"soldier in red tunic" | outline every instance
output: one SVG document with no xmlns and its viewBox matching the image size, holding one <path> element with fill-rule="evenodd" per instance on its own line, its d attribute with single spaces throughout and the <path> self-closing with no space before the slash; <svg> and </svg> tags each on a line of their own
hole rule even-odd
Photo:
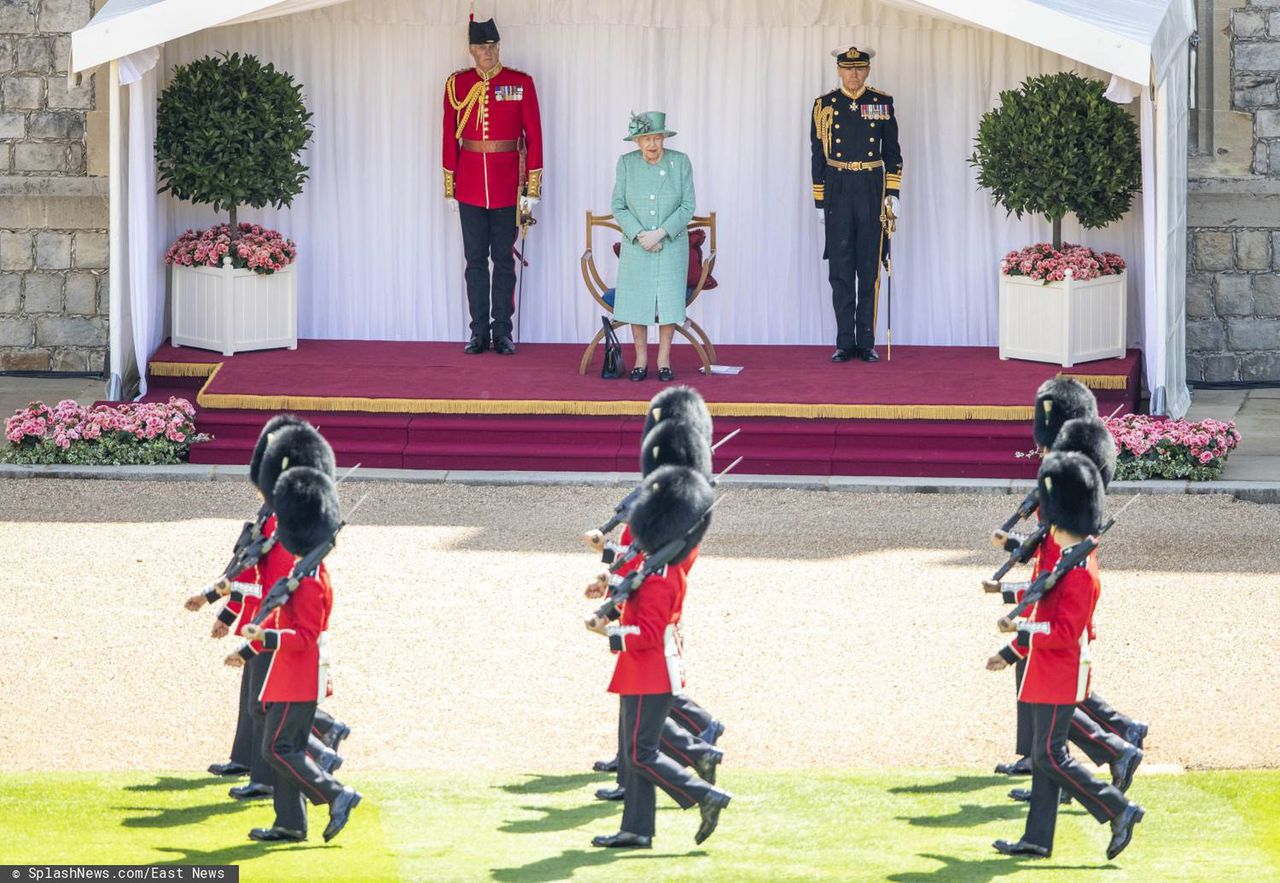
<svg viewBox="0 0 1280 883">
<path fill-rule="evenodd" d="M 1091 671 L 1089 641 L 1100 588 L 1096 554 L 1092 554 L 1080 565 L 1067 572 L 1033 608 L 1030 618 L 1017 627 L 1028 635 L 1029 654 L 1018 699 L 1030 706 L 1032 725 L 1032 788 L 1029 813 L 1023 838 L 1015 842 L 999 840 L 993 844 L 1000 853 L 1028 857 L 1047 857 L 1051 854 L 1061 788 L 1065 790 L 1100 822 L 1110 822 L 1112 834 L 1107 850 L 1108 859 L 1114 859 L 1130 842 L 1134 827 L 1143 817 L 1145 811 L 1114 786 L 1096 779 L 1068 753 L 1067 741 L 1075 706 L 1089 694 Z M 1038 476 L 1040 508 L 1058 546 L 1064 550 L 1100 530 L 1103 511 L 1103 490 L 1100 472 L 1086 456 L 1076 453 L 1054 453 L 1045 458 Z M 1007 667 L 1007 658 L 998 654 L 987 660 L 990 671 Z"/>
<path fill-rule="evenodd" d="M 500 64 L 498 31 L 493 20 L 469 23 L 470 52 L 476 67 L 453 72 L 446 82 L 443 109 L 443 150 L 444 194 L 451 207 L 460 213 L 466 263 L 465 275 L 471 323 L 466 353 L 482 353 L 491 343 L 498 354 L 515 354 L 512 336 L 516 277 L 513 252 L 517 231 L 517 204 L 524 215 L 540 200 L 543 163 L 539 107 L 532 76 Z M 493 264 L 492 284 L 489 269 L 490 259 Z"/>
<path fill-rule="evenodd" d="M 703 819 L 694 841 L 701 844 L 715 831 L 721 811 L 732 799 L 726 791 L 708 783 L 660 751 L 661 733 L 671 707 L 673 694 L 683 690 L 679 670 L 679 647 L 674 632 L 686 586 L 686 574 L 680 565 L 698 545 L 709 522 L 712 493 L 709 483 L 695 472 L 679 467 L 664 467 L 645 479 L 645 489 L 632 511 L 630 525 L 635 538 L 647 555 L 680 538 L 685 538 L 685 550 L 665 568 L 648 576 L 627 600 L 617 625 L 591 616 L 587 628 L 608 636 L 610 649 L 618 655 L 609 691 L 620 695 L 619 731 L 625 779 L 625 796 L 621 830 L 615 834 L 593 838 L 593 845 L 616 848 L 651 848 L 655 823 L 655 787 L 660 787 L 684 809 L 698 804 Z"/>
<path fill-rule="evenodd" d="M 304 575 L 286 602 L 269 613 L 263 625 L 248 624 L 241 630 L 246 639 L 259 642 L 272 657 L 260 698 L 266 709 L 266 724 L 262 750 L 277 776 L 274 798 L 276 818 L 272 828 L 253 828 L 248 837 L 261 842 L 293 842 L 307 839 L 306 801 L 329 804 L 331 818 L 323 834 L 327 843 L 340 832 L 362 798 L 358 792 L 342 785 L 307 755 L 306 748 L 318 702 L 328 694 L 328 664 L 325 641 L 334 595 L 324 563 L 312 572 Z M 286 468 L 274 486 L 278 542 L 292 555 L 300 558 L 333 538 L 342 522 L 335 484 L 324 472 L 305 466 Z"/>
</svg>

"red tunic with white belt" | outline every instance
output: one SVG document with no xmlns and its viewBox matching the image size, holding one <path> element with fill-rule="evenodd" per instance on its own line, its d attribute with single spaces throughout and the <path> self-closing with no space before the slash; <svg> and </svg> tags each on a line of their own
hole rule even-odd
<svg viewBox="0 0 1280 883">
<path fill-rule="evenodd" d="M 470 205 L 493 209 L 516 205 L 521 184 L 526 185 L 526 196 L 540 198 L 543 157 L 539 106 L 532 76 L 515 69 L 499 66 L 495 72 L 485 75 L 474 69 L 459 70 L 447 78 L 443 103 L 443 143 L 442 160 L 445 196 Z M 523 137 L 526 152 L 525 180 L 520 179 L 520 156 L 514 143 Z M 486 144 L 498 148 L 493 153 L 467 147 Z M 492 142 L 513 142 L 505 147 Z"/>
<path fill-rule="evenodd" d="M 321 643 L 328 626 L 333 603 L 333 594 L 327 570 L 322 562 L 315 575 L 304 577 L 286 603 L 269 614 L 264 624 L 266 628 L 262 642 L 265 649 L 272 652 L 272 662 L 259 698 L 264 702 L 318 702 L 326 693 L 325 674 L 322 670 Z"/>
<path fill-rule="evenodd" d="M 673 682 L 667 659 L 668 641 L 683 604 L 686 585 L 686 573 L 677 565 L 649 575 L 631 595 L 624 606 L 619 622 L 608 627 L 610 648 L 617 654 L 614 673 L 608 688 L 609 692 L 625 695 L 646 695 L 678 692 L 682 685 Z M 678 656 L 678 643 L 672 642 L 673 652 Z"/>
<path fill-rule="evenodd" d="M 1090 643 L 1093 616 L 1100 594 L 1100 581 L 1096 555 L 1091 554 L 1085 563 L 1069 570 L 1033 608 L 1029 620 L 1019 628 L 1030 636 L 1026 668 L 1018 698 L 1023 702 L 1068 705 L 1078 703 L 1088 696 L 1091 676 Z"/>
</svg>

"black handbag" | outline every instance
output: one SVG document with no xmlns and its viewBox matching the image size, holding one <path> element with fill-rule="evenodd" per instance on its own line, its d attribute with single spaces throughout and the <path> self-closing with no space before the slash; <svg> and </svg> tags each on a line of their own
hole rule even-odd
<svg viewBox="0 0 1280 883">
<path fill-rule="evenodd" d="M 602 320 L 604 331 L 604 356 L 601 379 L 617 379 L 623 376 L 626 370 L 623 359 L 621 345 L 609 318 L 605 316 Z"/>
</svg>

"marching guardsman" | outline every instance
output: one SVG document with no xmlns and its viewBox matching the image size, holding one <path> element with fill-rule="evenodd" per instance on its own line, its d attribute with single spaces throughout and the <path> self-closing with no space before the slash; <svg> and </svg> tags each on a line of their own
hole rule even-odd
<svg viewBox="0 0 1280 883">
<path fill-rule="evenodd" d="M 469 23 L 469 50 L 475 66 L 452 73 L 446 81 L 443 110 L 443 149 L 444 195 L 451 207 L 460 214 L 466 262 L 465 276 L 470 314 L 470 339 L 463 351 L 473 354 L 484 352 L 491 343 L 498 354 L 515 354 L 512 336 L 516 279 L 513 252 L 518 227 L 517 206 L 524 217 L 540 199 L 543 162 L 539 107 L 532 76 L 501 64 L 498 30 L 492 19 Z M 490 281 L 489 261 L 494 265 Z"/>
<path fill-rule="evenodd" d="M 682 692 L 674 694 L 668 718 L 664 723 L 660 740 L 660 749 L 664 755 L 696 770 L 699 777 L 715 785 L 718 766 L 725 754 L 715 744 L 724 731 L 724 725 Z M 712 455 L 707 435 L 700 425 L 669 417 L 659 421 L 643 439 L 641 449 L 641 473 L 645 478 L 663 466 L 681 466 L 693 470 L 710 480 Z M 623 751 L 620 743 L 618 755 L 611 761 L 599 762 L 592 767 L 599 772 L 616 772 L 616 787 L 598 789 L 594 795 L 601 800 L 623 800 L 625 796 L 625 777 L 623 767 L 617 762 Z M 617 544 L 612 546 L 606 558 L 611 562 L 613 555 L 629 547 L 633 539 L 628 523 L 623 528 Z M 642 557 L 620 563 L 612 575 L 614 579 L 620 579 L 641 567 L 644 561 Z M 588 589 L 587 598 L 603 598 L 606 593 L 610 574 L 602 574 Z M 682 569 L 687 576 L 698 554 L 698 547 L 694 547 L 687 557 L 674 566 Z M 676 612 L 674 621 L 678 640 L 682 605 Z M 688 389 L 688 394 L 702 398 Z M 689 401 L 688 396 L 680 396 L 682 400 Z"/>
<path fill-rule="evenodd" d="M 1125 738 L 1125 731 L 1113 732 L 1101 727 L 1087 710 L 1099 705 L 1119 715 L 1091 691 L 1073 713 L 1068 737 L 1096 766 L 1110 766 L 1113 785 L 1123 792 L 1127 791 L 1143 758 L 1142 746 L 1133 744 Z M 1073 452 L 1085 455 L 1097 468 L 1105 491 L 1115 471 L 1116 449 L 1113 437 L 1103 421 L 1096 417 L 1082 417 L 1069 420 L 1061 426 L 1052 442 L 1052 451 L 1058 453 Z M 1038 547 L 1032 580 L 1056 566 L 1061 553 L 1054 538 L 1047 536 Z M 1014 643 L 1001 650 L 1002 657 L 1010 664 L 1022 665 L 1029 651 L 1026 635 L 1020 633 Z M 1003 586 L 1004 602 L 1013 604 L 1021 601 L 1029 582 L 1022 587 Z M 1030 797 L 1030 789 L 1014 788 L 1009 797 L 1026 802 Z M 1019 702 L 1019 722 L 1030 717 L 1029 705 Z M 1093 641 L 1097 638 L 1091 629 L 1088 640 Z M 1027 733 L 1025 743 L 1031 742 Z"/>
<path fill-rule="evenodd" d="M 261 625 L 251 623 L 242 628 L 245 639 L 258 642 L 273 657 L 259 697 L 267 708 L 262 752 L 277 773 L 274 797 L 275 821 L 271 828 L 252 828 L 249 838 L 261 842 L 295 842 L 307 839 L 306 802 L 329 805 L 330 818 L 323 835 L 327 843 L 344 828 L 362 796 L 322 769 L 305 753 L 317 706 L 329 693 L 326 634 L 333 604 L 333 592 L 326 566 L 321 561 L 312 572 L 303 575 L 285 602 L 269 612 Z M 340 506 L 334 482 L 324 472 L 307 466 L 291 466 L 282 472 L 273 489 L 279 545 L 298 559 L 332 541 L 341 526 Z"/>
<path fill-rule="evenodd" d="M 715 831 L 721 811 L 730 803 L 731 795 L 684 768 L 660 750 L 661 733 L 671 707 L 673 694 L 682 692 L 679 645 L 674 633 L 686 586 L 686 574 L 679 565 L 698 545 L 709 524 L 713 493 L 707 480 L 692 470 L 667 465 L 644 479 L 644 491 L 632 510 L 630 523 L 633 535 L 649 559 L 661 548 L 674 544 L 681 547 L 666 566 L 649 573 L 624 602 L 621 618 L 614 624 L 594 614 L 586 621 L 589 629 L 608 637 L 610 649 L 618 656 L 608 691 L 620 695 L 619 729 L 625 780 L 624 808 L 620 832 L 593 838 L 593 845 L 614 848 L 651 848 L 655 822 L 655 785 L 668 793 L 683 809 L 698 805 L 703 819 L 694 840 L 701 844 Z"/>
<path fill-rule="evenodd" d="M 833 51 L 842 86 L 818 98 L 813 105 L 810 137 L 811 143 L 813 196 L 821 222 L 825 224 L 825 249 L 837 326 L 836 349 L 830 360 L 841 363 L 856 358 L 866 362 L 879 361 L 874 345 L 880 266 L 885 253 L 885 222 L 889 214 L 896 218 L 903 166 L 893 99 L 888 93 L 866 85 L 874 50 L 853 47 Z"/>
<path fill-rule="evenodd" d="M 1096 550 L 1065 572 L 1052 589 L 1033 606 L 1030 618 L 1015 627 L 1027 636 L 1029 652 L 1019 700 L 1030 705 L 1032 720 L 1032 785 L 1029 813 L 1023 838 L 1015 842 L 999 840 L 994 843 L 996 850 L 1007 855 L 1043 858 L 1052 854 L 1060 790 L 1067 790 L 1097 821 L 1110 823 L 1111 837 L 1105 854 L 1112 860 L 1126 848 L 1145 811 L 1114 786 L 1094 778 L 1067 750 L 1067 739 L 1076 705 L 1088 695 L 1091 676 L 1089 647 L 1093 616 L 1101 592 Z M 1099 471 L 1089 458 L 1080 453 L 1051 453 L 1042 463 L 1037 480 L 1041 510 L 1057 546 L 1064 550 L 1099 532 L 1102 526 L 1104 489 Z M 1000 671 L 1007 663 L 1003 654 L 989 658 L 987 668 Z"/>
</svg>

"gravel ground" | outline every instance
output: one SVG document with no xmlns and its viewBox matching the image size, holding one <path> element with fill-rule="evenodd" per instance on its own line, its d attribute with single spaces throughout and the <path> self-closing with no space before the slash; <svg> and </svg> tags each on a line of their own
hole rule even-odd
<svg viewBox="0 0 1280 883">
<path fill-rule="evenodd" d="M 1013 497 L 860 494 L 736 488 L 719 508 L 692 580 L 684 618 L 690 693 L 727 723 L 728 765 L 761 768 L 988 767 L 1012 754 L 1013 676 L 985 672 L 984 660 L 1002 644 L 993 624 L 1003 608 L 978 588 L 1000 558 L 984 538 L 1017 501 Z M 580 591 L 599 567 L 576 537 L 611 511 L 616 488 L 363 484 L 343 484 L 347 503 L 369 494 L 330 560 L 337 596 L 331 634 L 339 659 L 331 710 L 355 729 L 344 749 L 353 769 L 574 770 L 611 751 L 615 701 L 604 693 L 612 658 L 580 622 L 591 607 Z M 10 657 L 0 676 L 0 770 L 183 769 L 225 758 L 231 738 L 239 673 L 221 665 L 234 639 L 210 640 L 211 612 L 187 613 L 180 603 L 221 569 L 240 520 L 257 508 L 248 484 L 28 480 L 0 482 L 0 563 L 8 583 L 0 599 L 0 642 Z M 1152 496 L 1131 507 L 1106 543 L 1094 686 L 1113 704 L 1152 724 L 1147 763 L 1204 767 L 1277 767 L 1280 761 L 1280 603 L 1275 556 L 1280 510 L 1219 497 Z"/>
</svg>

